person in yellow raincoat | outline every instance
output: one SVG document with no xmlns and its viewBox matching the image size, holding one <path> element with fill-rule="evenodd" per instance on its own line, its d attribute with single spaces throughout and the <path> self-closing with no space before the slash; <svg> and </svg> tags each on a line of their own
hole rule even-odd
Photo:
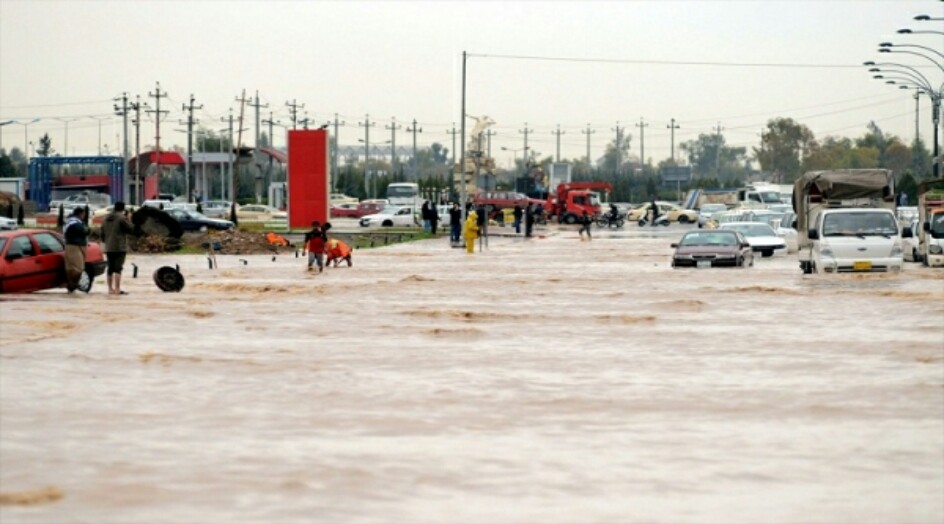
<svg viewBox="0 0 944 524">
<path fill-rule="evenodd" d="M 477 213 L 474 211 L 470 211 L 464 224 L 464 234 L 467 252 L 468 253 L 474 253 L 474 248 L 475 240 L 479 237 L 479 232 L 477 220 Z"/>
</svg>

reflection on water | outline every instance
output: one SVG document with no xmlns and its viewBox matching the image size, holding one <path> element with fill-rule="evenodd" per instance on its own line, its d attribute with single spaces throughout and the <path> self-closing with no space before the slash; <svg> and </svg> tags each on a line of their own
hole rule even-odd
<svg viewBox="0 0 944 524">
<path fill-rule="evenodd" d="M 470 257 L 440 241 L 355 252 L 355 265 L 311 275 L 294 256 L 220 259 L 221 270 L 209 271 L 201 257 L 134 258 L 145 276 L 164 263 L 179 263 L 188 281 L 183 294 L 161 294 L 147 279 L 127 280 L 128 297 L 66 296 L 61 291 L 2 299 L 0 332 L 0 494 L 0 522 L 457 521 L 856 522 L 860 521 L 939 522 L 944 518 L 944 274 L 909 264 L 903 275 L 802 276 L 792 255 L 759 260 L 752 270 L 671 270 L 668 244 L 681 236 L 679 226 L 651 231 L 629 226 L 622 232 L 596 232 L 594 242 L 578 242 L 575 228 L 530 241 L 492 238 L 488 252 Z M 25 506 L 8 500 L 50 489 L 62 494 Z"/>
</svg>

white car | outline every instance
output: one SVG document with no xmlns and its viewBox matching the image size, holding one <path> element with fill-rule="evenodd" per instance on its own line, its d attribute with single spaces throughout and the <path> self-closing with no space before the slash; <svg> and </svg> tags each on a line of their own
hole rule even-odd
<svg viewBox="0 0 944 524">
<path fill-rule="evenodd" d="M 365 227 L 411 227 L 417 225 L 416 210 L 411 206 L 395 206 L 391 205 L 383 208 L 383 210 L 379 213 L 363 216 L 359 222 L 360 226 Z"/>
<path fill-rule="evenodd" d="M 918 219 L 914 218 L 909 225 L 910 231 L 904 231 L 912 233 L 910 236 L 902 235 L 902 244 L 903 260 L 911 262 L 921 262 L 920 257 L 917 252 L 919 241 Z"/>
<path fill-rule="evenodd" d="M 252 204 L 237 207 L 236 212 L 237 218 L 242 221 L 257 221 L 261 222 L 276 221 L 283 221 L 287 220 L 287 213 L 271 206 L 259 204 Z"/>
<path fill-rule="evenodd" d="M 0 217 L 0 230 L 17 230 L 18 228 L 16 220 L 6 217 Z"/>
<path fill-rule="evenodd" d="M 784 215 L 781 219 L 779 226 L 774 228 L 777 236 L 783 238 L 787 246 L 787 253 L 796 253 L 798 250 L 798 235 L 794 225 L 796 215 L 792 211 L 784 214 Z"/>
<path fill-rule="evenodd" d="M 211 218 L 228 219 L 231 211 L 231 202 L 219 200 L 210 200 L 202 202 L 201 206 L 204 215 Z"/>
<path fill-rule="evenodd" d="M 722 212 L 727 210 L 727 206 L 724 204 L 708 203 L 701 206 L 701 207 L 698 211 L 698 227 L 703 229 L 712 215 L 716 213 Z"/>
<path fill-rule="evenodd" d="M 142 202 L 142 207 L 150 207 L 158 209 L 168 209 L 172 206 L 172 201 L 164 199 L 149 199 Z"/>
<path fill-rule="evenodd" d="M 736 231 L 742 234 L 750 244 L 754 252 L 760 252 L 763 258 L 773 256 L 776 251 L 781 250 L 786 253 L 786 243 L 784 239 L 778 236 L 770 225 L 762 222 L 730 222 L 719 225 L 719 229 Z"/>
</svg>

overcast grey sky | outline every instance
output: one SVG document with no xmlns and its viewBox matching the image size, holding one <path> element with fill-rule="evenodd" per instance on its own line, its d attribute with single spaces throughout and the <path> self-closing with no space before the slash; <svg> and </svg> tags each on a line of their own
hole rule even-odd
<svg viewBox="0 0 944 524">
<path fill-rule="evenodd" d="M 357 123 L 367 112 L 376 123 L 370 140 L 389 140 L 392 116 L 405 126 L 415 117 L 423 129 L 417 142 L 452 144 L 446 131 L 459 116 L 460 53 L 613 59 L 632 61 L 855 65 L 892 56 L 896 62 L 922 66 L 920 57 L 877 54 L 878 42 L 914 43 L 944 50 L 944 36 L 894 34 L 900 28 L 944 30 L 944 22 L 913 22 L 914 15 L 944 16 L 944 3 L 936 0 L 832 1 L 421 2 L 61 1 L 0 0 L 0 121 L 42 118 L 28 128 L 30 142 L 49 131 L 55 149 L 62 150 L 65 126 L 58 118 L 82 117 L 69 123 L 69 154 L 94 153 L 98 146 L 98 122 L 87 115 L 112 115 L 112 98 L 124 92 L 145 98 L 158 81 L 169 94 L 162 107 L 172 110 L 162 125 L 162 144 L 184 144 L 181 106 L 192 92 L 203 109 L 197 112 L 203 125 L 215 129 L 243 88 L 261 97 L 282 124 L 289 121 L 286 100 L 298 99 L 312 119 L 324 123 L 337 111 L 348 124 L 339 131 L 343 145 L 364 137 Z M 521 146 L 525 121 L 534 132 L 529 144 L 543 154 L 554 154 L 554 129 L 561 124 L 563 157 L 584 156 L 586 147 L 585 127 L 590 123 L 594 157 L 612 140 L 617 120 L 632 136 L 633 153 L 639 155 L 639 120 L 646 119 L 645 155 L 655 162 L 669 156 L 669 118 L 677 119 L 676 143 L 710 132 L 719 121 L 729 144 L 754 146 L 768 117 L 790 116 L 809 126 L 816 135 L 860 136 L 870 120 L 910 141 L 914 135 L 915 102 L 908 93 L 871 79 L 865 67 L 794 68 L 518 60 L 475 56 L 468 61 L 468 114 L 490 116 L 498 122 L 492 148 Z M 118 118 L 105 118 L 101 140 L 115 153 L 121 147 Z M 24 125 L 1 127 L 3 147 L 24 146 Z M 921 134 L 929 143 L 932 130 L 928 100 L 923 98 Z M 153 121 L 144 121 L 142 143 L 153 144 Z M 939 85 L 944 78 L 939 69 L 921 69 Z M 499 163 L 508 163 L 512 154 L 498 152 Z M 412 140 L 401 129 L 398 144 Z M 285 144 L 278 131 L 275 145 Z"/>
</svg>

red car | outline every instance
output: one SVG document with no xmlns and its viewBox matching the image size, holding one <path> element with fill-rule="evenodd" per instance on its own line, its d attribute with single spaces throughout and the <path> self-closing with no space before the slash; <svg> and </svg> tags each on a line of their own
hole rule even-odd
<svg viewBox="0 0 944 524">
<path fill-rule="evenodd" d="M 369 202 L 366 201 L 355 204 L 351 203 L 345 203 L 332 205 L 330 209 L 330 216 L 334 218 L 343 217 L 356 218 L 360 218 L 367 215 L 379 213 L 384 208 L 385 204 L 380 202 Z"/>
<path fill-rule="evenodd" d="M 23 293 L 65 286 L 65 244 L 62 236 L 56 232 L 45 230 L 21 230 L 0 233 L 0 293 Z M 94 278 L 105 272 L 106 264 L 101 247 L 98 243 L 89 243 L 86 256 L 86 271 L 81 280 L 79 289 L 87 293 L 91 289 Z"/>
</svg>

